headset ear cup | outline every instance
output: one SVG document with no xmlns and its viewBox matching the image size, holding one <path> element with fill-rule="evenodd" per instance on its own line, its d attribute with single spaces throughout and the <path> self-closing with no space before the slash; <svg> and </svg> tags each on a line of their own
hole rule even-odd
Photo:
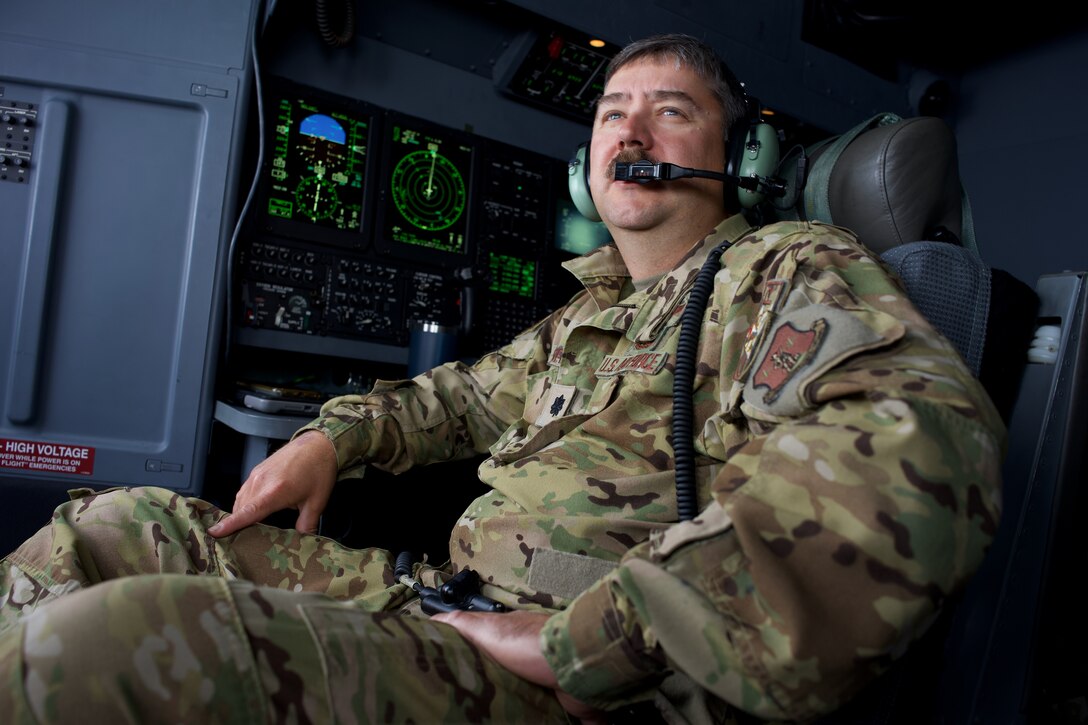
<svg viewBox="0 0 1088 725">
<path fill-rule="evenodd" d="M 602 220 L 596 208 L 590 192 L 589 180 L 590 176 L 589 161 L 589 150 L 590 142 L 586 141 L 579 146 L 574 157 L 568 164 L 568 186 L 572 202 L 583 216 L 592 221 L 597 222 Z"/>
<path fill-rule="evenodd" d="M 736 170 L 739 177 L 757 177 L 764 179 L 772 177 L 776 172 L 780 159 L 779 139 L 776 130 L 768 123 L 758 122 L 749 128 L 739 163 Z M 738 202 L 744 208 L 751 208 L 763 201 L 765 197 L 764 191 L 751 191 L 737 187 Z"/>
<path fill-rule="evenodd" d="M 725 187 L 725 206 L 728 211 L 734 212 L 753 207 L 763 201 L 765 193 L 761 191 L 750 191 L 740 187 L 735 179 L 755 176 L 765 179 L 773 177 L 780 161 L 780 155 L 778 135 L 774 128 L 762 120 L 761 105 L 756 97 L 748 95 L 742 84 L 738 83 L 726 66 L 724 71 L 733 82 L 732 88 L 739 88 L 744 100 L 745 114 L 733 122 L 729 130 L 725 173 L 731 180 Z"/>
</svg>

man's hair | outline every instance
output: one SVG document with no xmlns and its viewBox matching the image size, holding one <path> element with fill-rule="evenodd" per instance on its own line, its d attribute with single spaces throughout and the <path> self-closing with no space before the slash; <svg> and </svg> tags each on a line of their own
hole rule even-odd
<svg viewBox="0 0 1088 725">
<path fill-rule="evenodd" d="M 727 138 L 731 124 L 747 113 L 743 92 L 731 71 L 712 48 L 692 36 L 680 34 L 662 34 L 636 41 L 623 48 L 610 62 L 606 70 L 605 79 L 606 85 L 616 71 L 633 62 L 646 59 L 656 62 L 674 62 L 677 68 L 687 67 L 708 84 L 709 89 L 721 106 L 724 123 L 723 135 Z"/>
</svg>

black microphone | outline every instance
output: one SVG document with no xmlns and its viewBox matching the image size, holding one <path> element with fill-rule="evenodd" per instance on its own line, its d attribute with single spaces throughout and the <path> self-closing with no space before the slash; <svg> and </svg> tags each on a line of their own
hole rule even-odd
<svg viewBox="0 0 1088 725">
<path fill-rule="evenodd" d="M 740 188 L 753 192 L 761 189 L 766 193 L 776 196 L 783 196 L 787 188 L 780 180 L 755 176 L 731 176 L 721 172 L 689 168 L 665 162 L 655 163 L 645 159 L 634 162 L 615 162 L 614 178 L 618 181 L 631 181 L 644 184 L 653 181 L 668 181 L 685 178 L 708 178 L 725 182 L 734 179 Z"/>
</svg>

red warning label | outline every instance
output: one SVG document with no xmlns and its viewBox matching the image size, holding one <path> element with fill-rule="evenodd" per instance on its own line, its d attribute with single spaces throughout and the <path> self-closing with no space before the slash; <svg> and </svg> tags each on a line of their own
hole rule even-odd
<svg viewBox="0 0 1088 725">
<path fill-rule="evenodd" d="M 0 467 L 5 468 L 84 475 L 93 475 L 95 448 L 56 443 L 17 440 L 0 438 Z"/>
</svg>

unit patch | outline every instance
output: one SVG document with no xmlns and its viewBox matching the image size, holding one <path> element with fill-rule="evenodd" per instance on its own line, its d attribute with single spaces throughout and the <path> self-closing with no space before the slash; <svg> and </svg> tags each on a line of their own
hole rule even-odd
<svg viewBox="0 0 1088 725">
<path fill-rule="evenodd" d="M 607 355 L 595 373 L 597 377 L 612 377 L 629 373 L 656 374 L 664 367 L 669 357 L 669 352 L 642 352 L 621 356 Z"/>
<path fill-rule="evenodd" d="M 561 366 L 564 351 L 564 347 L 560 345 L 553 348 L 553 350 L 548 361 L 548 365 L 552 367 L 557 367 Z"/>
<path fill-rule="evenodd" d="M 820 346 L 827 328 L 827 321 L 821 318 L 813 321 L 811 330 L 799 330 L 787 321 L 776 330 L 761 364 L 754 374 L 751 382 L 754 389 L 767 388 L 762 400 L 767 404 L 774 403 L 795 372 L 811 362 Z"/>
<path fill-rule="evenodd" d="M 796 416 L 811 408 L 805 394 L 809 384 L 850 356 L 887 345 L 903 337 L 903 326 L 890 316 L 873 310 L 858 309 L 849 311 L 830 305 L 811 304 L 779 313 L 765 337 L 764 343 L 752 353 L 756 361 L 741 393 L 751 414 L 760 411 L 776 416 Z"/>
</svg>

